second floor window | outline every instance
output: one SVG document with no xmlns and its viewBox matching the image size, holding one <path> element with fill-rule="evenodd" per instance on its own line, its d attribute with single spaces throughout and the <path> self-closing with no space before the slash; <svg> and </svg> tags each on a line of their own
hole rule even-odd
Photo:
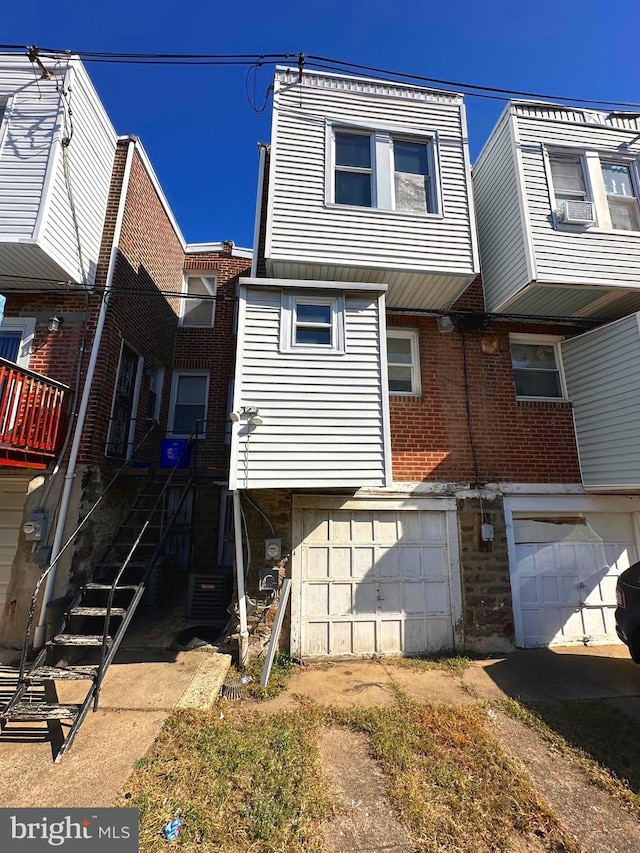
<svg viewBox="0 0 640 853">
<path fill-rule="evenodd" d="M 517 399 L 535 399 L 542 400 L 566 398 L 560 367 L 558 338 L 546 336 L 526 335 L 518 336 L 514 335 L 510 337 L 510 347 L 516 394 Z"/>
<path fill-rule="evenodd" d="M 431 185 L 430 153 L 428 144 L 397 139 L 393 139 L 395 209 L 399 211 L 408 211 L 422 213 L 433 212 L 433 193 Z"/>
<path fill-rule="evenodd" d="M 198 426 L 199 437 L 204 438 L 208 405 L 209 373 L 205 371 L 175 371 L 173 375 L 169 424 L 169 433 L 175 436 L 190 437 Z"/>
<path fill-rule="evenodd" d="M 633 183 L 630 166 L 622 163 L 602 162 L 602 171 L 609 212 L 613 229 L 640 231 L 640 219 L 638 201 Z"/>
<path fill-rule="evenodd" d="M 387 364 L 389 393 L 395 395 L 419 395 L 421 391 L 418 340 L 418 332 L 414 330 L 398 329 L 387 329 Z"/>
<path fill-rule="evenodd" d="M 335 203 L 342 204 L 371 207 L 373 203 L 372 186 L 372 175 L 371 136 L 366 134 L 358 134 L 342 132 L 335 132 Z"/>
<path fill-rule="evenodd" d="M 190 327 L 212 327 L 214 323 L 215 309 L 216 281 L 215 277 L 206 277 L 189 275 L 184 278 L 183 291 L 186 295 L 181 299 L 180 325 Z"/>
<path fill-rule="evenodd" d="M 582 161 L 579 156 L 552 156 L 550 160 L 556 203 L 559 204 L 565 201 L 589 201 L 585 183 Z"/>
</svg>

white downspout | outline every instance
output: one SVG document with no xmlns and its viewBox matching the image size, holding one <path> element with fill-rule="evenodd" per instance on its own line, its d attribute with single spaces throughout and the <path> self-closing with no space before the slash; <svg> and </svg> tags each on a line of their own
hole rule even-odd
<svg viewBox="0 0 640 853">
<path fill-rule="evenodd" d="M 267 147 L 265 143 L 260 143 L 259 148 L 259 165 L 256 208 L 254 226 L 253 249 L 251 271 L 250 275 L 253 278 L 257 277 L 257 270 L 260 230 L 262 211 L 264 178 Z"/>
<path fill-rule="evenodd" d="M 114 273 L 120 237 L 135 146 L 135 140 L 129 140 L 124 172 L 113 237 L 106 282 L 103 294 L 81 400 L 61 497 L 57 524 L 50 559 L 54 560 L 61 550 L 66 520 L 85 421 L 92 389 L 93 380 L 104 328 Z M 46 607 L 52 596 L 55 582 L 56 570 L 54 566 L 47 579 L 43 595 L 39 619 L 34 635 L 34 647 L 39 648 L 44 644 L 46 624 Z"/>
<path fill-rule="evenodd" d="M 238 491 L 234 489 L 233 494 L 234 518 L 234 531 L 236 562 L 236 571 L 240 628 L 239 661 L 240 666 L 244 666 L 248 658 L 248 634 L 243 553 L 240 495 Z"/>
</svg>

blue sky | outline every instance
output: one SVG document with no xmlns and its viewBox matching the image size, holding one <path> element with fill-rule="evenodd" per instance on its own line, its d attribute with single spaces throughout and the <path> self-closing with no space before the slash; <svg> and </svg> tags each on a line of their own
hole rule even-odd
<svg viewBox="0 0 640 853">
<path fill-rule="evenodd" d="M 325 0 L 321 3 L 259 3 L 254 0 L 232 3 L 113 0 L 107 5 L 80 0 L 56 0 L 52 3 L 8 4 L 2 14 L 1 42 L 72 49 L 138 52 L 207 53 L 306 53 L 437 78 L 518 90 L 592 99 L 640 102 L 640 68 L 637 45 L 640 10 L 639 0 L 622 0 L 612 5 L 599 0 L 539 0 L 534 4 L 510 0 L 396 3 L 379 0 Z M 245 69 L 240 67 L 140 67 L 93 64 L 86 65 L 118 133 L 140 135 L 188 242 L 230 239 L 240 246 L 251 246 L 257 171 L 257 142 L 270 139 L 270 110 L 257 117 L 245 97 Z M 503 108 L 502 102 L 467 98 L 471 152 L 474 159 Z M 264 92 L 272 76 L 265 67 L 258 78 L 258 93 Z"/>
</svg>

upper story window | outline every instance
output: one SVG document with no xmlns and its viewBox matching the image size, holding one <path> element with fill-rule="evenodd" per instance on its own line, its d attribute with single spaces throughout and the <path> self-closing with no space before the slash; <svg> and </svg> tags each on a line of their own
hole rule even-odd
<svg viewBox="0 0 640 853">
<path fill-rule="evenodd" d="M 398 329 L 387 329 L 387 364 L 389 393 L 396 395 L 419 395 L 421 391 L 418 339 L 418 332 L 414 330 Z"/>
<path fill-rule="evenodd" d="M 560 338 L 554 336 L 534 335 L 510 335 L 511 356 L 517 399 L 551 400 L 566 399 L 561 367 L 559 347 Z"/>
<path fill-rule="evenodd" d="M 216 281 L 215 277 L 207 277 L 188 275 L 184 277 L 183 292 L 189 295 L 182 298 L 180 312 L 180 325 L 190 327 L 212 327 L 214 323 L 215 309 Z"/>
<path fill-rule="evenodd" d="M 164 368 L 150 368 L 148 372 L 148 391 L 146 415 L 148 419 L 158 422 L 160 418 L 160 413 L 164 375 Z"/>
<path fill-rule="evenodd" d="M 208 407 L 209 372 L 201 370 L 174 371 L 172 384 L 169 423 L 169 433 L 174 436 L 187 437 L 193 435 L 197 428 L 197 438 L 205 438 L 206 422 Z"/>
<path fill-rule="evenodd" d="M 296 351 L 310 353 L 344 353 L 344 295 L 312 295 L 284 293 L 283 298 L 281 324 L 280 347 L 281 351 Z"/>
<path fill-rule="evenodd" d="M 436 168 L 435 141 L 433 137 L 406 137 L 383 131 L 371 131 L 330 126 L 328 145 L 332 159 L 327 182 L 327 203 L 419 214 L 439 214 L 440 206 Z"/>
<path fill-rule="evenodd" d="M 613 229 L 640 231 L 640 220 L 638 203 L 632 177 L 630 165 L 612 162 L 602 162 L 602 172 L 610 217 Z"/>
<path fill-rule="evenodd" d="M 592 226 L 607 230 L 618 230 L 640 232 L 640 207 L 638 201 L 639 176 L 636 162 L 627 160 L 605 157 L 598 152 L 590 151 L 566 153 L 555 151 L 549 154 L 549 160 L 557 221 L 560 226 Z"/>
</svg>

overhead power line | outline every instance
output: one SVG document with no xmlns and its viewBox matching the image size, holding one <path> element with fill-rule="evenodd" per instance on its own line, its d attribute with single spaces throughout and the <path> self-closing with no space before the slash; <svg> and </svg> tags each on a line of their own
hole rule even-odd
<svg viewBox="0 0 640 853">
<path fill-rule="evenodd" d="M 140 65 L 190 65 L 199 66 L 236 65 L 250 68 L 262 65 L 273 65 L 283 61 L 298 60 L 302 57 L 307 65 L 337 72 L 358 73 L 362 76 L 373 74 L 389 78 L 398 78 L 398 82 L 408 81 L 451 89 L 471 97 L 507 100 L 513 97 L 607 107 L 622 107 L 640 109 L 640 103 L 636 102 L 597 99 L 518 90 L 425 76 L 327 57 L 290 52 L 262 54 L 206 54 L 142 52 L 137 53 L 106 51 L 67 50 L 48 47 L 37 47 L 40 57 L 58 59 L 63 56 L 77 55 L 86 62 Z M 0 50 L 23 52 L 34 48 L 13 44 L 0 44 Z"/>
</svg>

